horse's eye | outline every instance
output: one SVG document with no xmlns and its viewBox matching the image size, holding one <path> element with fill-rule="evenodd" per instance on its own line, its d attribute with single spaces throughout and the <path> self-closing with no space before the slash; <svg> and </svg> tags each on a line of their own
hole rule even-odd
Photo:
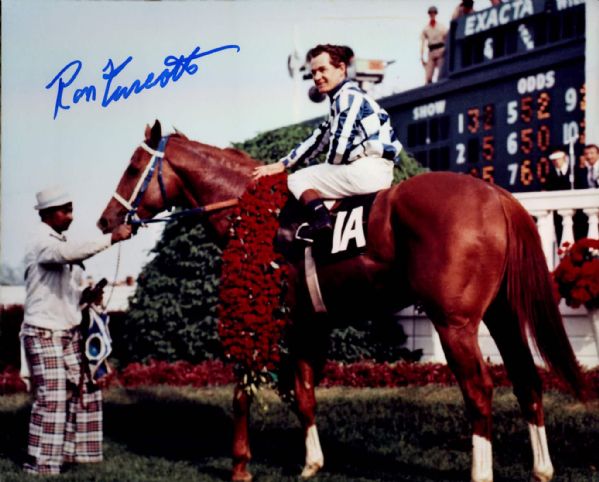
<svg viewBox="0 0 599 482">
<path fill-rule="evenodd" d="M 131 176 L 134 176 L 138 174 L 139 172 L 139 168 L 136 167 L 131 164 L 127 167 L 126 172 L 127 174 Z"/>
</svg>

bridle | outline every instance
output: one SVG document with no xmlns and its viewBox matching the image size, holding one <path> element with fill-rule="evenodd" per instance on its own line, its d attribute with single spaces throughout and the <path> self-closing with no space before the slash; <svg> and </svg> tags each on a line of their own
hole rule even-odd
<svg viewBox="0 0 599 482">
<path fill-rule="evenodd" d="M 175 212 L 163 217 L 155 218 L 140 219 L 137 213 L 138 208 L 157 168 L 157 177 L 163 201 L 163 210 L 167 210 L 169 207 L 162 171 L 163 161 L 167 161 L 165 154 L 166 145 L 170 136 L 162 137 L 156 150 L 152 149 L 144 141 L 139 146 L 152 156 L 139 179 L 128 201 L 115 190 L 113 198 L 128 210 L 125 219 L 126 223 L 136 226 L 144 225 L 148 223 L 165 222 L 172 221 L 180 217 L 195 214 L 204 213 L 227 208 L 232 207 L 238 204 L 238 199 L 231 199 L 217 202 L 207 205 Z"/>
<path fill-rule="evenodd" d="M 139 145 L 152 156 L 149 163 L 148 163 L 133 190 L 129 200 L 122 197 L 118 192 L 114 192 L 113 197 L 128 210 L 125 221 L 130 224 L 144 224 L 146 220 L 142 221 L 138 216 L 137 211 L 143 197 L 152 179 L 155 170 L 158 168 L 157 175 L 159 185 L 163 201 L 164 209 L 167 209 L 167 197 L 163 179 L 162 168 L 166 145 L 170 136 L 162 137 L 156 150 L 152 149 L 144 142 Z"/>
</svg>

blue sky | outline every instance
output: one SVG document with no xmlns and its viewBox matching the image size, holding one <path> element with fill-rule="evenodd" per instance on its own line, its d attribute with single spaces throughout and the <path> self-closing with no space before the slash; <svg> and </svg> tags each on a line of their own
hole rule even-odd
<svg viewBox="0 0 599 482">
<path fill-rule="evenodd" d="M 95 223 L 109 199 L 135 147 L 142 141 L 145 125 L 159 118 L 165 131 L 180 130 L 190 138 L 221 147 L 253 137 L 256 133 L 326 114 L 327 105 L 310 103 L 306 95 L 310 82 L 293 82 L 287 71 L 287 56 L 296 48 L 301 56 L 316 43 L 338 43 L 352 46 L 357 57 L 397 61 L 388 68 L 384 84 L 377 87 L 378 94 L 387 94 L 422 85 L 423 71 L 419 61 L 419 33 L 426 22 L 428 3 L 419 0 L 361 1 L 170 1 L 156 2 L 98 1 L 2 0 L 1 223 L 0 263 L 5 266 L 19 266 L 24 256 L 24 243 L 39 219 L 33 208 L 36 190 L 61 183 L 74 197 L 75 220 L 68 233 L 75 240 L 99 235 Z M 102 108 L 100 102 L 81 101 L 53 117 L 58 89 L 45 87 L 70 61 L 79 60 L 82 68 L 70 87 L 65 87 L 64 104 L 71 104 L 75 88 L 95 86 L 100 99 L 105 85 L 101 71 L 110 58 L 117 66 L 129 56 L 134 58 L 116 78 L 122 86 L 163 70 L 165 56 L 189 55 L 198 45 L 203 50 L 236 43 L 241 51 L 226 50 L 197 60 L 198 71 L 162 88 L 156 87 Z M 139 272 L 161 231 L 159 225 L 141 231 L 134 239 L 122 244 L 120 277 Z M 95 277 L 114 277 L 117 249 L 113 247 L 87 262 L 88 272 Z M 441 22 L 447 23 L 457 0 L 435 0 Z M 479 9 L 489 7 L 489 2 L 479 0 Z"/>
</svg>

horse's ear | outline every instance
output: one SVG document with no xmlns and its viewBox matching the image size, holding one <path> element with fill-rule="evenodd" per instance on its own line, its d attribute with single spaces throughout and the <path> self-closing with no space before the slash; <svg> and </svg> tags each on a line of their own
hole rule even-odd
<svg viewBox="0 0 599 482">
<path fill-rule="evenodd" d="M 153 149 L 157 148 L 161 138 L 161 125 L 157 119 L 151 129 L 150 129 L 149 125 L 146 125 L 145 135 L 145 139 L 146 143 L 149 147 Z"/>
<path fill-rule="evenodd" d="M 188 139 L 187 136 L 180 131 L 175 127 L 173 126 L 175 133 L 181 137 L 185 139 Z"/>
</svg>

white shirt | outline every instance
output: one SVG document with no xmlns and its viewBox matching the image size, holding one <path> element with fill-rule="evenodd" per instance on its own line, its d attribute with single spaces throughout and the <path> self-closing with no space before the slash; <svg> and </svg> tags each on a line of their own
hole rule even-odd
<svg viewBox="0 0 599 482">
<path fill-rule="evenodd" d="M 567 162 L 564 162 L 559 168 L 555 167 L 555 169 L 558 175 L 563 176 L 564 176 L 568 175 L 568 171 L 569 167 Z"/>
<path fill-rule="evenodd" d="M 599 160 L 597 160 L 592 166 L 587 163 L 587 182 L 589 188 L 594 188 L 599 187 Z"/>
<path fill-rule="evenodd" d="M 70 263 L 78 263 L 111 246 L 111 234 L 103 235 L 94 240 L 83 242 L 68 242 L 65 236 L 56 232 L 48 224 L 41 222 L 29 240 L 25 258 L 25 267 L 26 289 L 24 323 L 43 328 L 54 330 L 65 330 L 81 324 L 81 316 L 79 304 L 82 287 L 83 269 L 78 265 Z"/>
</svg>

